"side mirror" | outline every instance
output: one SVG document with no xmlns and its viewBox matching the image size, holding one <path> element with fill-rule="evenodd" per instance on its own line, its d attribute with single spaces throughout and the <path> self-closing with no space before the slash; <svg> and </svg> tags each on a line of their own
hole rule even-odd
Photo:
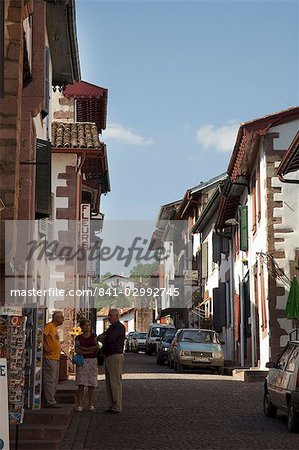
<svg viewBox="0 0 299 450">
<path fill-rule="evenodd" d="M 275 368 L 276 366 L 276 365 L 272 360 L 271 362 L 267 362 L 266 364 L 266 368 Z"/>
</svg>

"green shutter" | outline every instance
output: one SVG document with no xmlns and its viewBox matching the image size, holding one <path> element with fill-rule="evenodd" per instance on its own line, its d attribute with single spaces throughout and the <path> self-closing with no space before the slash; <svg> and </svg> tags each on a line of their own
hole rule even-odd
<svg viewBox="0 0 299 450">
<path fill-rule="evenodd" d="M 240 250 L 247 251 L 248 249 L 248 211 L 247 206 L 239 206 L 239 213 L 240 233 Z"/>
<path fill-rule="evenodd" d="M 221 259 L 220 248 L 220 236 L 215 232 L 213 232 L 212 241 L 213 249 L 212 247 L 213 258 L 213 262 L 215 263 L 219 263 Z"/>
</svg>

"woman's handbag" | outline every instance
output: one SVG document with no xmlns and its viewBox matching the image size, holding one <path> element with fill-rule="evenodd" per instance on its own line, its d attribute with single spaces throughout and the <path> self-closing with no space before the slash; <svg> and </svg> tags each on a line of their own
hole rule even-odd
<svg viewBox="0 0 299 450">
<path fill-rule="evenodd" d="M 102 349 L 103 348 L 99 348 L 97 352 L 97 361 L 99 366 L 102 366 L 104 363 L 104 355 Z"/>
<path fill-rule="evenodd" d="M 72 361 L 75 365 L 79 366 L 84 364 L 84 359 L 83 355 L 77 353 L 72 357 Z"/>
</svg>

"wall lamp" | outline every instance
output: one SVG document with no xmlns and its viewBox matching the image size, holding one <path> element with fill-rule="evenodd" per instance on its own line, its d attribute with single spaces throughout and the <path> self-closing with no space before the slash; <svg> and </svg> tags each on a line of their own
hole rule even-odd
<svg viewBox="0 0 299 450">
<path fill-rule="evenodd" d="M 231 219 L 229 219 L 225 221 L 225 225 L 236 226 L 234 225 L 239 225 L 239 222 L 235 221 L 237 220 L 233 218 Z"/>
</svg>

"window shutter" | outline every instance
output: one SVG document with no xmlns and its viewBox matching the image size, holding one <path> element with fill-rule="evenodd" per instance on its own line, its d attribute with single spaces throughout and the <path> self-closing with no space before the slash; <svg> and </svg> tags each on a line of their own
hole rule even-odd
<svg viewBox="0 0 299 450">
<path fill-rule="evenodd" d="M 221 236 L 220 241 L 220 253 L 228 254 L 229 252 L 229 239 L 223 236 Z"/>
<path fill-rule="evenodd" d="M 36 145 L 36 185 L 35 189 L 36 195 L 36 219 L 50 216 L 52 211 L 51 210 L 51 143 L 37 138 Z"/>
<path fill-rule="evenodd" d="M 202 258 L 202 278 L 207 278 L 208 272 L 208 242 L 204 242 L 202 245 L 202 250 L 201 254 Z"/>
<path fill-rule="evenodd" d="M 213 262 L 215 263 L 219 263 L 220 259 L 220 237 L 215 231 L 213 234 L 212 241 L 213 249 L 212 247 L 213 257 Z"/>
<path fill-rule="evenodd" d="M 46 47 L 45 52 L 46 50 L 45 57 L 45 101 L 42 113 L 43 118 L 44 118 L 49 114 L 49 110 L 50 90 L 50 51 L 48 47 Z"/>
<path fill-rule="evenodd" d="M 214 288 L 213 291 L 213 318 L 214 330 L 217 332 L 222 332 L 222 327 L 226 326 L 226 283 L 220 283 L 220 287 L 218 288 Z"/>
<path fill-rule="evenodd" d="M 248 215 L 247 206 L 239 206 L 239 210 L 240 230 L 240 250 L 247 251 L 248 249 Z"/>
</svg>

